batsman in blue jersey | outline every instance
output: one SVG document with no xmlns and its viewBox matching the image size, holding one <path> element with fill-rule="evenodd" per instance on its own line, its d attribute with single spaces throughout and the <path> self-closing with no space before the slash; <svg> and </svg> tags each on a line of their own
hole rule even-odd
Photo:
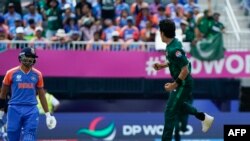
<svg viewBox="0 0 250 141">
<path fill-rule="evenodd" d="M 43 86 L 44 88 L 42 73 L 33 67 L 36 61 L 37 56 L 33 48 L 23 48 L 18 57 L 19 61 L 21 65 L 8 70 L 4 78 L 2 86 L 2 90 L 0 94 L 0 116 L 4 116 L 4 109 L 7 92 L 11 87 L 11 97 L 8 103 L 7 122 L 7 133 L 9 141 L 20 141 L 18 140 L 27 141 L 36 141 L 36 132 L 38 125 L 39 117 L 39 113 L 37 107 L 36 91 L 38 92 L 41 103 L 44 110 L 46 114 L 46 123 L 48 128 L 52 129 L 56 127 L 56 121 L 55 117 L 51 115 L 48 111 L 48 107 Z"/>
</svg>

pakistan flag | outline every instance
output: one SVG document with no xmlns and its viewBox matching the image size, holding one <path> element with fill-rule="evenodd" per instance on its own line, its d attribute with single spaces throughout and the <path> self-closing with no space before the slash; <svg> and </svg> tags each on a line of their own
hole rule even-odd
<svg viewBox="0 0 250 141">
<path fill-rule="evenodd" d="M 224 51 L 225 51 L 224 47 L 223 38 L 221 33 L 217 33 L 209 36 L 208 37 L 203 39 L 199 41 L 193 46 L 191 48 L 191 52 L 190 52 L 192 56 L 200 60 L 205 61 L 219 60 L 223 58 L 224 56 Z"/>
</svg>

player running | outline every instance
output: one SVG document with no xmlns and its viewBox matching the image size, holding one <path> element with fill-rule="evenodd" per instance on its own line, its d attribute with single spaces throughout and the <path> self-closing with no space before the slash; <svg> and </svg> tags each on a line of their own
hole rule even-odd
<svg viewBox="0 0 250 141">
<path fill-rule="evenodd" d="M 52 129 L 56 127 L 56 121 L 55 117 L 51 115 L 48 111 L 48 107 L 43 87 L 44 87 L 42 73 L 33 67 L 36 61 L 37 56 L 33 48 L 23 48 L 18 57 L 21 65 L 11 69 L 7 71 L 3 81 L 2 90 L 0 94 L 0 115 L 3 116 L 4 110 L 3 112 L 5 101 L 6 95 L 10 87 L 11 89 L 11 97 L 8 103 L 7 122 L 7 132 L 9 141 L 20 141 L 18 140 L 27 141 L 36 141 L 36 131 L 38 126 L 39 114 L 37 107 L 36 91 L 37 91 L 44 110 L 46 114 L 46 123 L 48 128 Z"/>
<path fill-rule="evenodd" d="M 164 87 L 166 91 L 170 91 L 170 95 L 166 106 L 165 113 L 165 121 L 163 133 L 162 137 L 162 141 L 172 141 L 173 130 L 175 125 L 176 117 L 180 111 L 188 113 L 194 115 L 198 119 L 202 121 L 202 131 L 207 132 L 213 122 L 214 117 L 202 112 L 198 112 L 196 108 L 193 107 L 185 101 L 186 97 L 192 93 L 193 86 L 193 79 L 191 76 L 191 65 L 188 60 L 182 48 L 182 44 L 175 37 L 175 23 L 168 19 L 161 21 L 159 25 L 162 41 L 167 44 L 166 49 L 166 55 L 167 63 L 161 64 L 156 63 L 153 67 L 157 70 L 163 69 L 164 68 L 169 67 L 170 73 L 172 77 L 175 81 L 171 83 L 166 83 Z"/>
</svg>

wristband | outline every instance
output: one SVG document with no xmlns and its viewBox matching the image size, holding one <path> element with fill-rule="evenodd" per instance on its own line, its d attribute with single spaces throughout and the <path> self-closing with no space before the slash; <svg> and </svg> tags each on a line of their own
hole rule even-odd
<svg viewBox="0 0 250 141">
<path fill-rule="evenodd" d="M 178 77 L 175 81 L 179 86 L 182 85 L 183 80 L 182 80 L 179 78 Z"/>
<path fill-rule="evenodd" d="M 49 112 L 45 113 L 46 118 L 47 117 L 50 117 L 51 116 Z"/>
</svg>

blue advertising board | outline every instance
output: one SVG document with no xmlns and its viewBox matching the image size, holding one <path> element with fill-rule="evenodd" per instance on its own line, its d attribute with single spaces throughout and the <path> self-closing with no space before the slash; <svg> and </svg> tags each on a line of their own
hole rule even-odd
<svg viewBox="0 0 250 141">
<path fill-rule="evenodd" d="M 38 139 L 74 139 L 88 141 L 97 140 L 112 141 L 127 140 L 131 141 L 135 140 L 144 141 L 160 141 L 161 135 L 163 131 L 164 117 L 163 113 L 65 113 L 61 114 L 55 114 L 58 121 L 57 127 L 53 130 L 48 130 L 45 123 L 45 117 L 41 115 L 40 122 L 38 132 Z M 217 112 L 212 115 L 216 118 L 215 119 L 214 123 L 210 130 L 206 133 L 201 132 L 201 122 L 196 119 L 192 116 L 190 116 L 188 127 L 188 131 L 184 133 L 180 133 L 185 141 L 196 139 L 210 141 L 223 141 L 223 126 L 226 124 L 241 124 L 245 125 L 250 124 L 250 113 L 223 113 Z"/>
</svg>

